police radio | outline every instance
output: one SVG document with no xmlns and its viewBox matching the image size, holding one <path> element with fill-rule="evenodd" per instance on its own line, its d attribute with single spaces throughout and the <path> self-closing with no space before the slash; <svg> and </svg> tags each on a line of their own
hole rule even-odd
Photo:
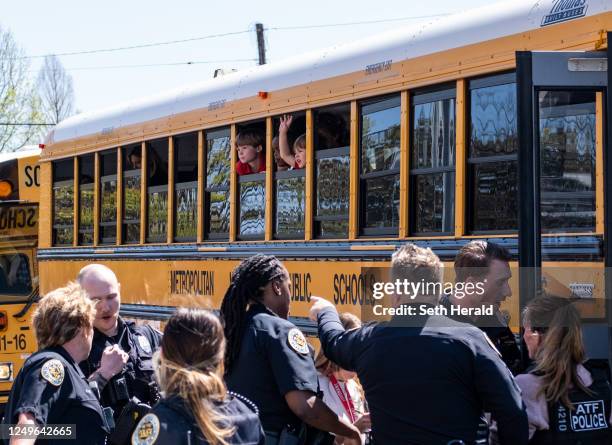
<svg viewBox="0 0 612 445">
<path fill-rule="evenodd" d="M 121 376 L 123 377 L 114 378 L 107 384 L 110 404 L 114 405 L 126 403 L 130 398 L 127 383 L 125 377 Z"/>
</svg>

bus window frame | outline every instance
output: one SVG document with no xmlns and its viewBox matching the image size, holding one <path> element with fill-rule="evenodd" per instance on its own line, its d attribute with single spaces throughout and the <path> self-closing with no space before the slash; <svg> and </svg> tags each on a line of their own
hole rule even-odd
<svg viewBox="0 0 612 445">
<path fill-rule="evenodd" d="M 109 227 L 114 226 L 116 232 L 117 222 L 117 208 L 115 205 L 115 213 L 116 217 L 114 222 L 101 222 L 102 208 L 102 185 L 108 182 L 116 181 L 116 189 L 115 194 L 117 194 L 117 185 L 118 181 L 117 178 L 117 174 L 113 175 L 101 176 L 99 184 L 100 190 L 100 218 L 98 222 L 99 227 Z M 115 234 L 115 238 L 103 238 L 100 234 L 99 239 L 99 243 L 102 245 L 115 245 L 117 240 Z"/>
<path fill-rule="evenodd" d="M 55 247 L 72 247 L 74 243 L 74 238 L 70 243 L 64 244 L 60 244 L 56 242 L 55 235 L 55 228 L 64 229 L 72 229 L 74 232 L 74 223 L 70 224 L 55 224 L 56 204 L 55 193 L 55 189 L 60 187 L 71 186 L 73 190 L 73 206 L 75 198 L 74 183 L 74 179 L 70 179 L 62 181 L 53 181 L 51 185 L 52 189 L 52 197 L 53 201 L 52 214 L 52 245 Z"/>
<path fill-rule="evenodd" d="M 198 223 L 203 229 L 203 239 L 213 241 L 223 241 L 228 242 L 230 237 L 230 227 L 232 223 L 231 214 L 231 207 L 228 211 L 228 232 L 210 232 L 210 194 L 216 192 L 227 192 L 229 201 L 231 193 L 232 174 L 228 175 L 227 186 L 219 186 L 209 187 L 207 183 L 208 181 L 208 143 L 213 140 L 227 137 L 229 140 L 229 150 L 230 158 L 228 163 L 228 167 L 231 171 L 232 165 L 231 157 L 234 150 L 231 138 L 231 125 L 213 128 L 204 132 L 202 152 L 203 164 L 201 167 L 203 172 L 202 181 L 203 181 L 202 188 L 203 192 L 201 197 L 198 195 L 198 201 L 202 203 L 203 213 L 202 211 L 203 220 Z M 237 217 L 238 224 L 236 230 L 238 237 L 239 225 L 239 203 L 237 203 Z M 238 196 L 239 194 L 239 186 L 238 188 Z"/>
<path fill-rule="evenodd" d="M 357 142 L 358 154 L 358 182 L 357 186 L 358 192 L 358 224 L 360 237 L 368 237 L 399 238 L 399 220 L 400 206 L 398 206 L 398 218 L 396 226 L 390 226 L 370 228 L 364 227 L 366 210 L 365 200 L 366 194 L 366 181 L 380 177 L 389 177 L 397 175 L 399 180 L 401 190 L 401 180 L 400 173 L 401 158 L 397 168 L 366 173 L 362 174 L 363 150 L 362 142 L 363 118 L 363 111 L 364 107 L 370 107 L 367 114 L 379 112 L 388 109 L 396 108 L 400 109 L 399 116 L 399 121 L 400 129 L 403 124 L 401 114 L 401 91 L 396 92 L 363 100 L 357 102 L 357 106 L 358 138 Z M 394 106 L 384 106 L 384 104 L 392 100 L 395 100 L 398 104 Z M 401 157 L 401 137 L 399 143 L 398 157 Z"/>
<path fill-rule="evenodd" d="M 140 194 L 139 211 L 142 212 L 142 202 L 143 198 L 142 193 L 142 169 L 133 169 L 131 170 L 122 170 L 122 195 L 120 198 L 123 202 L 121 219 L 122 233 L 122 244 L 129 245 L 135 245 L 140 244 L 140 239 L 133 241 L 126 241 L 127 226 L 137 223 L 139 228 L 139 234 L 142 229 L 142 216 L 140 213 L 138 219 L 125 219 L 125 213 L 126 209 L 125 202 L 125 194 L 126 190 L 125 183 L 126 179 L 133 177 L 140 177 Z"/>
<path fill-rule="evenodd" d="M 484 156 L 472 157 L 470 153 L 471 149 L 471 113 L 472 109 L 471 96 L 471 90 L 510 84 L 517 84 L 517 74 L 515 70 L 499 73 L 486 74 L 482 76 L 466 79 L 465 128 L 465 187 L 464 191 L 465 195 L 465 235 L 471 236 L 504 235 L 518 235 L 519 229 L 519 222 L 518 207 L 516 221 L 517 227 L 513 229 L 493 230 L 474 230 L 474 223 L 473 212 L 475 200 L 471 190 L 472 181 L 474 178 L 472 165 L 501 162 L 515 161 L 517 172 L 517 201 L 520 197 L 518 188 L 519 174 L 518 154 L 520 150 L 520 141 L 518 137 L 519 114 L 518 103 L 518 92 L 515 97 L 516 103 L 517 147 L 515 154 L 506 155 Z"/>
<path fill-rule="evenodd" d="M 264 215 L 264 229 L 260 235 L 245 235 L 240 233 L 241 217 L 241 204 L 240 195 L 241 191 L 240 184 L 247 182 L 259 182 L 263 183 L 264 194 L 268 194 L 265 184 L 267 171 L 262 172 L 245 175 L 237 175 L 237 182 L 238 188 L 237 188 L 236 211 L 236 241 L 264 241 L 265 237 L 265 221 L 267 216 L 265 212 L 265 195 L 264 198 L 264 207 L 263 211 Z"/>
<path fill-rule="evenodd" d="M 411 168 L 408 171 L 408 194 L 409 236 L 414 237 L 451 236 L 455 234 L 455 212 L 457 211 L 455 195 L 457 179 L 457 168 L 456 164 L 457 146 L 456 140 L 457 128 L 457 88 L 455 83 L 448 83 L 422 89 L 410 91 L 409 108 L 410 108 L 409 133 L 409 146 L 406 154 L 409 158 L 409 165 L 414 164 L 412 159 L 415 139 L 414 132 L 414 121 L 415 115 L 414 108 L 419 105 L 429 104 L 429 103 L 451 99 L 455 101 L 454 131 L 455 137 L 453 141 L 455 152 L 453 158 L 453 164 L 445 167 Z M 415 230 L 417 194 L 416 179 L 422 175 L 445 174 L 453 172 L 454 183 L 451 189 L 453 206 L 453 218 L 450 231 L 425 231 L 420 232 Z"/>
<path fill-rule="evenodd" d="M 195 130 L 170 136 L 172 143 L 173 169 L 174 168 L 172 185 L 169 180 L 168 186 L 173 188 L 170 192 L 173 196 L 173 207 L 168 209 L 168 214 L 173 213 L 172 226 L 167 229 L 171 235 L 172 243 L 190 243 L 197 242 L 197 231 L 199 223 L 198 219 L 197 210 L 198 205 L 201 200 L 198 192 L 199 188 L 198 186 L 199 156 L 199 136 L 200 130 Z M 177 236 L 178 208 L 177 203 L 178 191 L 192 189 L 196 188 L 196 199 L 195 203 L 196 207 L 195 235 L 184 237 Z M 176 139 L 182 137 L 191 136 L 195 136 L 196 172 L 196 180 L 187 182 L 177 182 L 178 165 L 179 155 L 182 150 L 177 150 Z"/>
<path fill-rule="evenodd" d="M 305 234 L 306 210 L 306 201 L 305 197 L 306 187 L 306 168 L 299 169 L 291 169 L 283 171 L 273 171 L 273 190 L 271 191 L 273 196 L 275 205 L 273 207 L 273 225 L 274 231 L 273 235 L 274 239 L 283 240 L 304 240 Z M 303 231 L 299 232 L 290 232 L 279 234 L 277 225 L 278 207 L 277 190 L 278 192 L 278 180 L 291 179 L 292 178 L 303 178 L 304 188 L 304 197 L 303 201 L 304 209 L 303 215 L 304 219 Z"/>
<path fill-rule="evenodd" d="M 593 198 L 594 225 L 589 229 L 574 227 L 569 227 L 549 229 L 539 228 L 542 235 L 563 233 L 564 234 L 571 234 L 580 235 L 595 234 L 597 225 L 597 180 L 595 179 L 593 185 L 593 192 L 548 192 L 549 196 L 557 193 L 561 193 L 563 197 L 569 197 L 588 196 Z M 596 96 L 598 92 L 605 93 L 605 88 L 594 86 L 554 86 L 550 87 L 542 86 L 537 86 L 533 88 L 534 98 L 538 98 L 541 91 L 561 92 L 570 91 L 582 91 L 594 93 L 595 116 L 595 120 L 597 123 L 597 101 Z M 540 182 L 541 180 L 542 158 L 540 135 L 540 106 L 534 108 L 534 122 L 535 122 L 533 130 L 535 139 L 537 137 L 537 146 L 539 150 Z M 593 175 L 595 177 L 597 166 L 597 162 L 601 162 L 597 158 L 597 133 L 595 129 L 594 138 L 595 136 L 595 150 L 594 154 L 595 160 Z M 542 211 L 541 204 L 542 197 L 541 182 L 539 186 L 540 194 L 540 212 Z M 605 111 L 603 110 L 603 115 L 602 117 L 605 121 Z"/>
<path fill-rule="evenodd" d="M 327 235 L 327 236 L 320 234 L 320 231 L 312 229 L 315 239 L 348 239 L 348 222 L 350 218 L 350 205 L 347 213 L 339 216 L 323 215 L 318 215 L 316 214 L 318 206 L 318 197 L 317 180 L 318 176 L 317 161 L 321 159 L 325 159 L 344 156 L 349 158 L 349 184 L 350 182 L 350 144 L 343 147 L 337 147 L 329 149 L 319 150 L 315 150 L 314 155 L 314 159 L 315 163 L 314 168 L 314 182 L 313 186 L 314 190 L 313 211 L 313 222 L 325 222 L 329 221 L 338 222 L 347 221 L 347 229 L 346 236 L 339 238 L 334 235 Z M 347 198 L 350 199 L 350 190 Z"/>
</svg>

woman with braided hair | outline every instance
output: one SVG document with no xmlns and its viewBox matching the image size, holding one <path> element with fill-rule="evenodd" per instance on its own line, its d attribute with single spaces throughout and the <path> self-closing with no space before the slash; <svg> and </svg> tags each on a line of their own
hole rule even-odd
<svg viewBox="0 0 612 445">
<path fill-rule="evenodd" d="M 258 416 L 257 407 L 243 396 L 228 392 L 223 381 L 225 342 L 222 325 L 217 316 L 208 311 L 199 309 L 181 309 L 169 319 L 165 328 L 160 351 L 157 355 L 156 376 L 164 397 L 149 413 L 142 417 L 132 436 L 131 444 L 216 445 L 244 444 L 253 445 L 265 445 L 265 437 Z"/>
<path fill-rule="evenodd" d="M 230 389 L 247 397 L 258 406 L 261 420 L 266 436 L 266 445 L 305 444 L 313 443 L 313 429 L 308 429 L 306 424 L 319 430 L 346 437 L 345 444 L 361 444 L 358 430 L 348 422 L 340 419 L 317 397 L 318 389 L 317 372 L 305 337 L 297 327 L 287 320 L 291 296 L 289 273 L 275 256 L 256 255 L 243 261 L 233 272 L 231 282 L 221 305 L 221 314 L 224 322 L 227 341 L 227 351 L 225 363 L 226 381 Z"/>
</svg>

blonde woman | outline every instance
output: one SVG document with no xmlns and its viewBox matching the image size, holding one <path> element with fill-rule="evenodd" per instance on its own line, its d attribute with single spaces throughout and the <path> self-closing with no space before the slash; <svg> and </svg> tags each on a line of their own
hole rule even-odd
<svg viewBox="0 0 612 445">
<path fill-rule="evenodd" d="M 319 374 L 319 382 L 320 388 L 323 393 L 323 401 L 340 417 L 356 426 L 362 435 L 362 444 L 365 440 L 365 432 L 371 428 L 370 414 L 366 412 L 365 401 L 362 389 L 355 379 L 357 373 L 342 368 L 327 358 L 321 348 L 314 363 Z M 361 322 L 358 317 L 350 313 L 341 313 L 340 320 L 345 330 L 355 329 L 361 327 Z M 342 444 L 344 439 L 337 437 L 335 443 Z"/>
<path fill-rule="evenodd" d="M 193 309 L 181 309 L 170 318 L 165 328 L 156 371 L 163 397 L 151 412 L 141 419 L 132 436 L 132 444 L 213 445 L 246 444 L 261 445 L 265 444 L 265 437 L 259 420 L 257 407 L 246 398 L 228 392 L 222 378 L 224 366 L 225 340 L 222 326 L 218 318 L 209 311 Z"/>
<path fill-rule="evenodd" d="M 530 373 L 517 376 L 516 380 L 522 391 L 528 414 L 530 444 L 612 444 L 611 419 L 611 391 L 607 367 L 598 367 L 586 361 L 582 337 L 580 315 L 569 299 L 550 296 L 533 299 L 524 310 L 524 338 L 530 356 L 536 364 Z"/>
<path fill-rule="evenodd" d="M 76 283 L 47 294 L 40 302 L 33 316 L 33 323 L 39 350 L 26 360 L 13 385 L 6 408 L 4 423 L 18 425 L 9 432 L 11 445 L 35 444 L 36 438 L 20 436 L 19 432 L 40 426 L 62 424 L 67 426 L 63 428 L 58 427 L 46 443 L 53 444 L 66 444 L 105 445 L 108 430 L 100 403 L 77 364 L 89 355 L 93 338 L 93 324 L 96 312 L 94 304 Z"/>
</svg>

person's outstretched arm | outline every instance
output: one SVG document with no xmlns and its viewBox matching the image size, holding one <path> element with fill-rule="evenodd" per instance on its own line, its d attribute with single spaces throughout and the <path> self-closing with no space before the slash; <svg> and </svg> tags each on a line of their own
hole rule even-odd
<svg viewBox="0 0 612 445">
<path fill-rule="evenodd" d="M 280 117 L 279 136 L 279 145 L 280 155 L 283 160 L 291 166 L 294 166 L 295 162 L 295 158 L 290 149 L 288 139 L 288 131 L 291 125 L 292 121 L 292 115 L 284 115 Z"/>
</svg>

